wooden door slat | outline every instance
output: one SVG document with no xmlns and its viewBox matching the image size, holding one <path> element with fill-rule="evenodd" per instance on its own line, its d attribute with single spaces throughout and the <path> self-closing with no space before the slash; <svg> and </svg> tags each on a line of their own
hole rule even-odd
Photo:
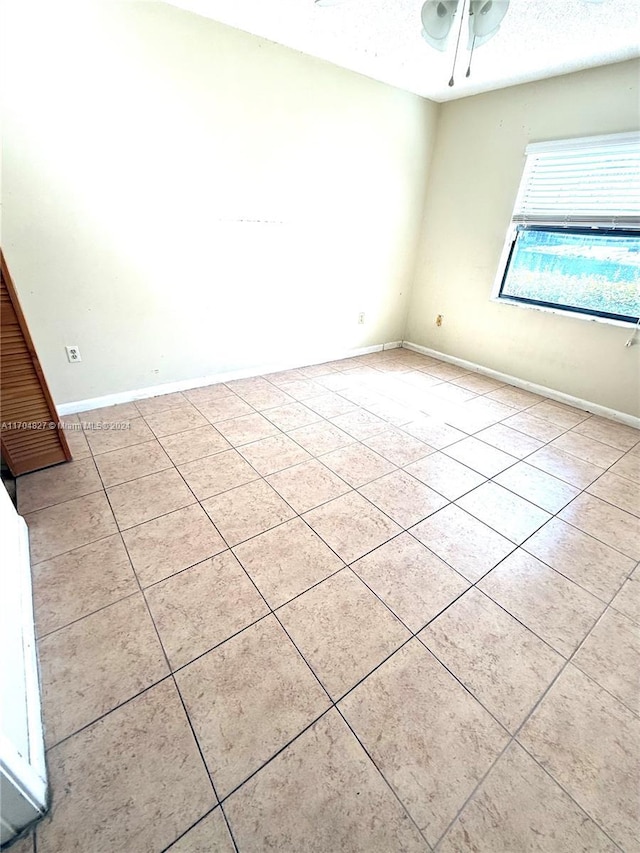
<svg viewBox="0 0 640 853">
<path fill-rule="evenodd" d="M 3 253 L 0 250 L 0 420 L 2 424 L 0 439 L 2 456 L 14 476 L 71 460 L 71 455 L 63 429 L 49 427 L 50 423 L 59 424 L 59 418 L 38 359 Z M 43 424 L 44 428 L 32 428 L 32 424 Z"/>
</svg>

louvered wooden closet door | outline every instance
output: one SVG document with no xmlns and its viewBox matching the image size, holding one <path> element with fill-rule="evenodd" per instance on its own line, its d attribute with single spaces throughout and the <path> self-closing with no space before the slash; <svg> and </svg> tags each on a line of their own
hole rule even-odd
<svg viewBox="0 0 640 853">
<path fill-rule="evenodd" d="M 1 445 L 2 458 L 15 476 L 70 460 L 71 454 L 63 431 L 57 428 L 58 416 L 33 345 L 3 254 L 0 251 L 0 395 Z M 33 424 L 35 428 L 22 427 L 12 428 L 16 424 Z"/>
</svg>

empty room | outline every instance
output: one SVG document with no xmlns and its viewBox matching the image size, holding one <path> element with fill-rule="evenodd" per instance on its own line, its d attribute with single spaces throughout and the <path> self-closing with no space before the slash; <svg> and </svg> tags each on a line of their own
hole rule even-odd
<svg viewBox="0 0 640 853">
<path fill-rule="evenodd" d="M 2 561 L 0 595 L 0 845 L 14 853 L 591 853 L 640 853 L 640 6 L 629 0 L 0 0 L 2 121 L 0 381 Z"/>
</svg>

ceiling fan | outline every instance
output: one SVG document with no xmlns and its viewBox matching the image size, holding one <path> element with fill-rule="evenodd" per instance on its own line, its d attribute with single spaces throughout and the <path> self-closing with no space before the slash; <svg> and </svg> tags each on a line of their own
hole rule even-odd
<svg viewBox="0 0 640 853">
<path fill-rule="evenodd" d="M 470 77 L 474 50 L 483 45 L 498 33 L 501 24 L 509 8 L 510 0 L 425 0 L 421 9 L 422 35 L 429 45 L 440 51 L 445 51 L 458 11 L 460 17 L 451 77 L 448 84 L 451 88 L 455 84 L 454 73 L 462 34 L 466 19 L 468 27 L 468 36 L 467 49 L 470 53 L 466 76 Z M 348 0 L 313 0 L 316 7 L 337 5 L 348 2 Z M 584 3 L 599 4 L 605 0 L 583 0 Z"/>
<path fill-rule="evenodd" d="M 470 77 L 471 59 L 475 48 L 479 47 L 497 33 L 509 6 L 509 0 L 426 0 L 421 8 L 422 35 L 431 46 L 441 51 L 446 49 L 449 35 L 460 7 L 460 23 L 454 60 L 454 69 L 466 12 L 469 30 L 469 42 L 468 49 L 471 54 L 466 76 Z M 339 5 L 347 0 L 314 0 L 314 6 L 321 7 Z M 453 71 L 448 85 L 454 86 Z"/>
<path fill-rule="evenodd" d="M 460 20 L 452 73 L 448 86 L 454 86 L 454 71 L 466 14 L 468 25 L 468 48 L 470 56 L 466 77 L 470 77 L 472 60 L 474 49 L 484 44 L 497 33 L 509 7 L 509 0 L 426 0 L 422 6 L 421 17 L 423 27 L 422 34 L 425 40 L 433 47 L 441 51 L 445 51 L 455 17 L 460 7 Z"/>
</svg>

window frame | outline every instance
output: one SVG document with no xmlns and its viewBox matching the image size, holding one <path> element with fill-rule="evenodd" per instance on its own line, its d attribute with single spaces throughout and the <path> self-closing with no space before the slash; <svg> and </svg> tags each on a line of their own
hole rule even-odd
<svg viewBox="0 0 640 853">
<path fill-rule="evenodd" d="M 546 153 L 560 153 L 567 150 L 596 149 L 612 143 L 638 140 L 639 135 L 637 131 L 625 133 L 533 143 L 525 148 L 525 160 L 517 190 L 515 204 L 500 257 L 489 301 L 501 304 L 542 311 L 585 320 L 630 328 L 639 324 L 640 320 L 612 313 L 598 311 L 523 297 L 511 296 L 502 292 L 508 276 L 511 259 L 515 250 L 518 233 L 523 230 L 583 234 L 595 233 L 604 234 L 621 234 L 640 237 L 640 223 L 623 221 L 619 225 L 573 221 L 568 217 L 562 222 L 550 215 L 547 224 L 538 218 L 530 223 L 522 220 L 520 210 L 521 201 L 526 193 L 533 167 L 535 155 Z M 611 215 L 602 218 L 611 220 Z"/>
<path fill-rule="evenodd" d="M 546 233 L 575 234 L 589 234 L 626 236 L 635 237 L 640 241 L 640 229 L 571 227 L 535 225 L 527 226 L 519 223 L 513 230 L 513 236 L 508 247 L 508 251 L 502 275 L 500 279 L 496 299 L 502 302 L 509 302 L 557 312 L 606 322 L 613 322 L 625 326 L 638 324 L 640 317 L 629 317 L 625 315 L 568 305 L 558 302 L 549 302 L 502 293 L 508 276 L 511 261 L 515 250 L 518 234 L 522 232 L 539 231 Z"/>
</svg>

